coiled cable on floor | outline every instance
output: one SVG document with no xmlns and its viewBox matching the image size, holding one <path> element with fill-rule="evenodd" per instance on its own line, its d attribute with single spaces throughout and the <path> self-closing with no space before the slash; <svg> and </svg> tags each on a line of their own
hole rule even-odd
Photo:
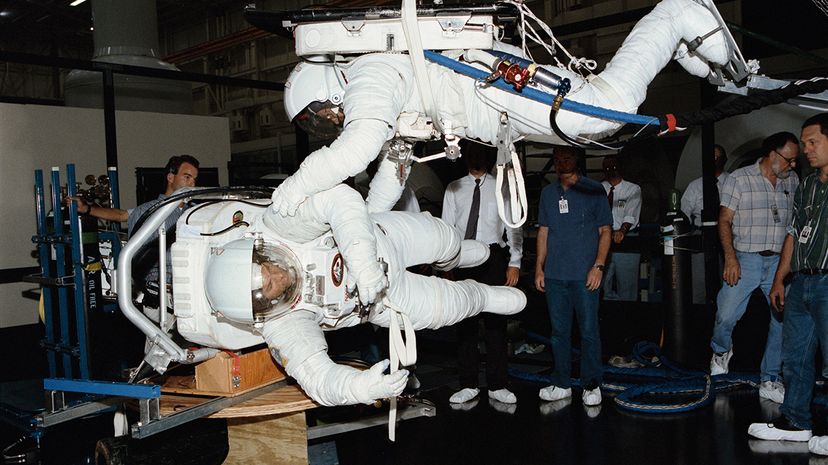
<svg viewBox="0 0 828 465">
<path fill-rule="evenodd" d="M 703 371 L 688 370 L 680 367 L 663 355 L 657 345 L 651 342 L 640 342 L 634 347 L 632 357 L 644 366 L 640 368 L 629 368 L 605 366 L 604 376 L 613 380 L 603 382 L 601 387 L 605 390 L 619 393 L 613 398 L 616 405 L 621 409 L 638 412 L 663 414 L 687 412 L 706 406 L 712 402 L 718 392 L 747 386 L 757 388 L 760 380 L 757 374 L 733 373 L 711 376 Z M 509 375 L 515 378 L 546 385 L 553 384 L 551 376 L 525 372 L 509 368 Z M 683 401 L 656 402 L 651 399 L 658 397 L 682 397 Z M 580 386 L 580 381 L 573 379 L 572 386 Z M 533 339 L 549 341 L 532 334 Z"/>
</svg>

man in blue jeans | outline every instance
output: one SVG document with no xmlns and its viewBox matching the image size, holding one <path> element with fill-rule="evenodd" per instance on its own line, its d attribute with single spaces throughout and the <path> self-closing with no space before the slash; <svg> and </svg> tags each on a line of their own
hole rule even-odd
<svg viewBox="0 0 828 465">
<path fill-rule="evenodd" d="M 571 397 L 571 336 L 573 312 L 577 318 L 581 336 L 581 360 L 580 377 L 583 388 L 582 399 L 585 406 L 595 406 L 601 403 L 602 360 L 598 316 L 599 292 L 611 239 L 611 227 L 613 220 L 605 192 L 601 184 L 578 174 L 578 151 L 571 147 L 556 147 L 553 154 L 554 165 L 558 176 L 558 181 L 544 188 L 541 194 L 535 275 L 535 287 L 546 294 L 552 329 L 551 341 L 555 365 L 553 375 L 553 384 L 540 390 L 539 396 L 542 400 L 553 401 Z"/>
<path fill-rule="evenodd" d="M 791 223 L 788 228 L 779 264 L 770 294 L 771 304 L 779 311 L 784 311 L 783 350 L 783 362 L 786 391 L 784 402 L 780 410 L 784 417 L 771 424 L 757 423 L 750 425 L 748 432 L 753 437 L 770 440 L 808 441 L 811 452 L 828 456 L 828 436 L 812 437 L 810 408 L 815 380 L 815 354 L 819 344 L 823 360 L 828 360 L 828 112 L 810 117 L 803 125 L 801 139 L 808 162 L 815 171 L 806 177 L 796 192 Z M 793 277 L 786 297 L 784 281 L 792 271 Z"/>
<path fill-rule="evenodd" d="M 798 141 L 792 133 L 780 132 L 767 137 L 762 143 L 762 157 L 755 164 L 735 170 L 724 182 L 720 194 L 719 234 L 724 256 L 723 285 L 717 297 L 717 311 L 711 346 L 713 353 L 710 364 L 710 375 L 727 374 L 729 361 L 733 354 L 732 333 L 736 324 L 745 312 L 751 295 L 757 287 L 768 297 L 789 222 L 794 193 L 799 183 L 798 176 L 792 170 L 799 152 Z M 761 364 L 759 396 L 781 404 L 784 397 L 784 387 L 780 379 L 781 366 L 782 322 L 772 314 L 763 358 Z"/>
</svg>

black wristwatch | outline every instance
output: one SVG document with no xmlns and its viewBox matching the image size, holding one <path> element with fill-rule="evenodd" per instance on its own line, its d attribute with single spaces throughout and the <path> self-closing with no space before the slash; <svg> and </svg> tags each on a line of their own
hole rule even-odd
<svg viewBox="0 0 828 465">
<path fill-rule="evenodd" d="M 593 267 L 603 272 L 604 271 L 605 271 L 606 266 L 603 264 L 594 264 Z"/>
</svg>

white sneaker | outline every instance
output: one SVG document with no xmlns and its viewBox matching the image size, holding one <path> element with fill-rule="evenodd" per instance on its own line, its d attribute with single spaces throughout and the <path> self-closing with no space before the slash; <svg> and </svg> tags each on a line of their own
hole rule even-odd
<svg viewBox="0 0 828 465">
<path fill-rule="evenodd" d="M 751 436 L 759 439 L 768 440 L 791 441 L 803 442 L 811 440 L 812 435 L 812 430 L 786 429 L 789 427 L 778 427 L 771 423 L 754 423 L 749 426 L 748 433 Z"/>
<path fill-rule="evenodd" d="M 476 398 L 479 393 L 479 389 L 475 388 L 465 388 L 455 392 L 450 398 L 448 402 L 458 404 L 464 403 Z"/>
<path fill-rule="evenodd" d="M 784 385 L 778 381 L 765 381 L 760 384 L 759 389 L 759 394 L 760 398 L 767 399 L 778 404 L 782 404 L 784 400 L 785 390 Z"/>
<path fill-rule="evenodd" d="M 719 375 L 728 373 L 728 369 L 729 361 L 734 353 L 732 348 L 727 352 L 719 354 L 714 353 L 711 359 L 710 366 L 710 372 L 711 376 Z"/>
<path fill-rule="evenodd" d="M 544 388 L 540 389 L 539 394 L 539 398 L 546 401 L 554 401 L 563 399 L 570 398 L 572 393 L 570 388 L 561 388 L 555 385 L 551 385 Z"/>
<path fill-rule="evenodd" d="M 512 392 L 505 388 L 494 391 L 488 390 L 489 398 L 504 403 L 508 404 L 512 404 L 516 403 L 516 396 Z"/>
<path fill-rule="evenodd" d="M 810 452 L 815 454 L 822 455 L 828 455 L 828 436 L 813 436 L 808 442 L 808 448 Z"/>
<path fill-rule="evenodd" d="M 584 388 L 582 395 L 582 401 L 585 406 L 595 406 L 600 405 L 602 401 L 602 397 L 600 387 L 596 387 L 596 388 L 588 390 Z"/>
<path fill-rule="evenodd" d="M 484 310 L 489 313 L 504 315 L 510 315 L 518 313 L 524 309 L 527 303 L 527 298 L 523 292 L 513 287 L 501 286 L 484 286 L 487 300 Z"/>
</svg>

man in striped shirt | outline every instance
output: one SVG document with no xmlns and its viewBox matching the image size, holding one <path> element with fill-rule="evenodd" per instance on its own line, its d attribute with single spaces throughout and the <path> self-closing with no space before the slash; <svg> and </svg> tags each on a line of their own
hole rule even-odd
<svg viewBox="0 0 828 465">
<path fill-rule="evenodd" d="M 779 311 L 784 311 L 783 359 L 786 396 L 780 410 L 784 417 L 771 424 L 757 423 L 751 424 L 748 431 L 751 436 L 769 440 L 810 441 L 809 448 L 814 453 L 828 455 L 828 436 L 812 437 L 810 409 L 815 378 L 815 355 L 817 347 L 821 347 L 823 359 L 828 361 L 828 112 L 810 117 L 803 125 L 801 139 L 808 162 L 815 171 L 808 175 L 796 191 L 792 219 L 789 226 L 770 295 L 772 305 Z M 785 293 L 784 280 L 790 273 L 794 274 L 787 297 Z"/>
<path fill-rule="evenodd" d="M 757 287 L 768 297 L 790 219 L 793 197 L 800 180 L 793 171 L 799 151 L 798 141 L 795 135 L 782 131 L 768 137 L 762 143 L 762 157 L 755 164 L 735 170 L 724 183 L 720 195 L 719 235 L 724 256 L 723 285 L 717 296 L 717 310 L 711 345 L 713 355 L 710 364 L 710 375 L 727 374 L 729 360 L 733 353 L 732 334 L 735 325 L 745 312 L 750 296 Z M 772 311 L 761 369 L 759 396 L 781 404 L 784 398 L 784 387 L 780 380 L 781 366 L 782 322 Z"/>
</svg>

